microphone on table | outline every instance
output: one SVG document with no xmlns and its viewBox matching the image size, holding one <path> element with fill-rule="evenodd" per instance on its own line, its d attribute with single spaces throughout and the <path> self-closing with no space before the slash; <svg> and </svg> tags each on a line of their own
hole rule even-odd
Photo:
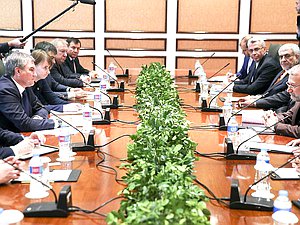
<svg viewBox="0 0 300 225">
<path fill-rule="evenodd" d="M 244 152 L 245 151 L 239 152 L 239 148 L 245 143 L 251 139 L 261 134 L 265 131 L 276 125 L 284 120 L 290 116 L 288 115 L 279 120 L 275 123 L 271 125 L 266 127 L 266 128 L 252 136 L 243 141 L 237 146 L 236 153 L 234 153 L 234 150 L 232 140 L 231 142 L 230 138 L 225 138 L 224 148 L 225 158 L 229 160 L 256 160 L 256 153 Z"/>
<path fill-rule="evenodd" d="M 113 77 L 108 73 L 100 67 L 94 62 L 92 62 L 93 64 L 94 65 L 103 72 L 107 75 L 117 83 L 118 88 L 114 88 L 108 89 L 105 91 L 112 92 L 123 92 L 125 91 L 124 86 L 124 81 L 121 81 L 121 84 Z"/>
<path fill-rule="evenodd" d="M 94 151 L 95 149 L 95 148 L 92 144 L 94 141 L 94 133 L 92 132 L 90 132 L 88 140 L 90 140 L 87 142 L 85 137 L 83 133 L 76 127 L 70 123 L 63 119 L 55 113 L 53 113 L 53 111 L 48 110 L 46 107 L 39 102 L 37 102 L 38 105 L 43 108 L 50 114 L 51 114 L 71 127 L 78 131 L 81 135 L 83 139 L 83 143 L 72 143 L 71 146 L 73 151 Z"/>
<path fill-rule="evenodd" d="M 27 206 L 23 213 L 25 217 L 67 217 L 69 213 L 68 207 L 72 206 L 72 202 L 71 187 L 70 185 L 65 185 L 61 190 L 58 199 L 55 192 L 52 187 L 33 176 L 20 168 L 9 162 L 4 159 L 3 158 L 3 162 L 11 166 L 15 169 L 25 174 L 31 178 L 32 179 L 40 183 L 44 186 L 46 187 L 53 193 L 55 200 L 54 202 L 46 202 L 34 203 Z"/>
<path fill-rule="evenodd" d="M 125 73 L 123 68 L 116 59 L 110 52 L 107 48 L 106 50 L 113 59 L 121 69 L 122 70 L 122 74 L 119 74 L 115 76 L 118 77 L 128 77 L 129 75 L 129 71 L 130 70 L 126 69 Z"/>
<path fill-rule="evenodd" d="M 229 206 L 233 209 L 253 210 L 266 211 L 272 211 L 273 209 L 273 203 L 274 203 L 272 199 L 267 200 L 263 198 L 248 196 L 247 195 L 251 188 L 266 178 L 270 176 L 275 173 L 276 173 L 276 171 L 290 163 L 294 160 L 300 156 L 300 155 L 296 155 L 296 156 L 288 160 L 288 161 L 269 173 L 250 185 L 246 191 L 244 196 L 240 195 L 239 187 L 239 183 L 237 179 L 232 179 L 231 185 L 230 202 Z"/>
<path fill-rule="evenodd" d="M 234 80 L 227 85 L 216 95 L 210 100 L 210 101 L 208 106 L 209 107 L 205 106 L 205 102 L 203 107 L 203 103 L 202 101 L 201 111 L 204 112 L 222 112 L 222 109 L 220 108 L 211 108 L 211 104 L 214 99 L 215 99 L 223 92 L 233 83 L 235 83 L 233 82 L 239 78 L 235 78 Z"/>
<path fill-rule="evenodd" d="M 108 94 L 100 90 L 98 90 L 99 92 L 103 94 L 109 98 L 110 104 L 108 105 L 102 105 L 102 108 L 105 108 L 103 109 L 107 108 L 116 109 L 122 105 L 119 105 L 118 102 L 118 95 L 113 96 L 113 101 L 111 98 Z M 84 84 L 94 89 L 95 90 L 97 89 L 93 86 L 86 82 L 82 81 Z M 75 78 L 79 80 L 81 79 L 77 78 Z"/>
<path fill-rule="evenodd" d="M 92 124 L 95 125 L 109 125 L 111 123 L 110 118 L 110 108 L 106 108 L 104 117 L 103 114 L 100 109 L 98 109 L 94 107 L 90 106 L 89 106 L 90 108 L 99 112 L 101 116 L 100 120 L 99 118 L 92 118 Z"/>
<path fill-rule="evenodd" d="M 195 75 L 195 72 L 200 68 L 202 67 L 198 67 L 196 68 L 195 69 L 192 73 L 192 70 L 189 70 L 188 77 L 189 78 L 197 78 L 199 77 Z M 201 64 L 202 66 L 215 55 L 215 52 L 213 53 Z"/>
<path fill-rule="evenodd" d="M 267 92 L 265 93 L 259 97 L 259 98 L 248 104 L 243 107 L 236 112 L 231 115 L 227 121 L 227 125 L 226 125 L 224 120 L 224 124 L 220 124 L 219 130 L 227 130 L 227 126 L 229 123 L 232 117 L 236 115 L 242 111 L 243 110 L 247 108 L 255 103 L 262 98 L 266 97 L 269 93 L 270 92 Z"/>
</svg>

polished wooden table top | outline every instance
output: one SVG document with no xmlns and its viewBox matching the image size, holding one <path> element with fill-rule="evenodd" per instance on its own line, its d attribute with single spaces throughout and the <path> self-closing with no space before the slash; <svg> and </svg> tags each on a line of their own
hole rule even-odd
<svg viewBox="0 0 300 225">
<path fill-rule="evenodd" d="M 115 181 L 115 174 L 111 169 L 103 168 L 97 164 L 103 159 L 103 154 L 95 152 L 77 152 L 74 162 L 63 164 L 54 168 L 65 168 L 80 169 L 82 172 L 78 181 L 73 183 L 59 182 L 52 184 L 54 191 L 58 194 L 61 188 L 66 184 L 70 184 L 72 189 L 72 197 L 73 205 L 83 209 L 92 210 L 96 208 L 106 201 L 118 196 L 118 192 L 124 188 L 124 183 Z M 231 180 L 234 179 L 239 179 L 240 189 L 242 194 L 245 192 L 249 185 L 253 183 L 255 171 L 254 166 L 255 161 L 233 161 L 222 159 L 213 159 L 201 157 L 195 164 L 195 174 L 200 182 L 201 182 L 211 189 L 217 197 L 229 197 Z M 207 202 L 208 208 L 211 212 L 211 224 L 241 225 L 246 224 L 272 224 L 271 212 L 265 212 L 242 210 L 233 210 L 220 205 L 215 201 Z M 9 184 L 0 186 L 0 207 L 7 209 L 16 209 L 23 211 L 28 204 L 35 202 L 55 201 L 50 192 L 49 197 L 39 200 L 31 200 L 26 198 L 25 195 L 29 190 L 29 184 Z M 204 129 L 200 130 L 191 130 L 189 133 L 190 138 L 198 143 L 197 150 L 202 153 L 223 152 L 224 137 L 226 137 L 226 132 L 215 129 Z M 106 224 L 104 217 L 92 214 L 85 214 L 80 212 L 72 213 L 66 218 L 25 218 L 21 223 L 22 225 L 39 224 L 70 224 L 74 225 L 97 224 Z M 120 179 L 127 172 L 117 167 L 121 164 L 120 160 L 126 158 L 126 147 L 131 138 L 124 137 L 99 150 L 105 154 L 105 161 L 99 165 L 111 166 L 117 170 L 117 178 Z M 97 126 L 96 136 L 95 141 L 98 146 L 124 134 L 134 134 L 136 130 L 136 125 L 126 124 L 114 121 L 111 125 Z M 187 114 L 187 118 L 191 123 L 191 127 L 198 125 L 210 124 L 214 124 L 218 123 L 218 113 L 202 113 L 198 110 L 185 106 L 184 108 Z M 183 99 L 183 103 L 189 105 L 198 106 L 199 94 L 192 91 L 194 81 L 190 81 L 188 86 L 187 81 L 183 79 L 177 82 L 180 97 Z M 297 199 L 300 195 L 299 181 L 271 181 L 272 192 L 277 196 L 279 190 L 284 189 L 288 190 L 290 199 Z M 113 109 L 111 114 L 112 120 L 117 119 L 125 121 L 134 121 L 138 120 L 136 112 L 131 108 L 123 107 L 125 108 Z M 270 143 L 285 144 L 291 140 L 290 138 L 274 135 L 261 135 L 260 137 L 265 141 Z M 124 93 L 118 93 L 121 104 L 125 106 L 134 106 L 135 100 L 131 92 L 127 91 Z M 282 164 L 291 157 L 290 155 L 270 153 L 271 161 L 272 165 L 276 167 Z M 118 210 L 121 199 L 117 199 L 97 211 L 106 214 L 112 210 Z M 57 146 L 57 137 L 49 136 L 47 140 L 47 144 Z M 58 156 L 57 152 L 48 155 L 54 162 Z M 293 207 L 292 211 L 300 218 L 300 209 Z M 74 135 L 73 141 L 80 140 L 80 135 Z M 125 87 L 134 90 L 133 86 Z M 25 165 L 29 162 L 25 160 Z"/>
</svg>

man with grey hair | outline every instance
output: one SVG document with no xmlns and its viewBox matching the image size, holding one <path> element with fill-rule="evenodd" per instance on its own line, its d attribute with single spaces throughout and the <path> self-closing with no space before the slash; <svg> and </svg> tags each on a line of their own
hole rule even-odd
<svg viewBox="0 0 300 225">
<path fill-rule="evenodd" d="M 240 81 L 234 81 L 233 91 L 253 95 L 259 94 L 263 94 L 267 89 L 270 85 L 274 78 L 281 70 L 280 65 L 272 57 L 267 55 L 266 47 L 265 43 L 262 39 L 252 38 L 248 40 L 248 50 L 252 59 L 256 62 L 251 66 L 249 74 L 246 78 Z"/>
<path fill-rule="evenodd" d="M 283 106 L 288 104 L 290 98 L 288 92 L 287 94 L 288 98 L 282 103 L 282 98 L 278 97 L 277 93 L 283 92 L 283 97 L 287 87 L 286 83 L 288 79 L 288 72 L 291 68 L 299 63 L 300 53 L 299 47 L 295 44 L 291 43 L 288 43 L 283 45 L 279 48 L 278 53 L 280 60 L 280 64 L 282 68 L 282 71 L 276 75 L 271 84 L 268 88 L 263 94 L 263 99 L 261 95 L 249 96 L 243 97 L 239 102 L 241 106 L 249 105 L 253 102 L 252 107 L 264 108 L 265 109 L 271 109 L 269 108 L 275 109 Z M 274 100 L 273 96 L 277 96 Z"/>
<path fill-rule="evenodd" d="M 52 119 L 48 119 L 48 112 L 40 106 L 37 98 L 33 93 L 30 87 L 33 86 L 36 75 L 34 60 L 31 56 L 25 53 L 15 52 L 6 58 L 6 75 L 0 78 L 0 127 L 11 131 L 18 132 L 34 131 L 46 129 L 53 129 L 56 123 Z"/>
<path fill-rule="evenodd" d="M 291 99 L 295 101 L 295 105 L 291 109 L 284 113 L 278 114 L 274 114 L 274 112 L 270 110 L 265 113 L 264 118 L 266 126 L 269 126 L 279 122 L 278 124 L 274 126 L 274 130 L 276 134 L 293 137 L 296 138 L 300 138 L 300 110 L 299 112 L 300 106 L 300 65 L 298 64 L 292 68 L 289 72 L 289 76 L 287 84 L 288 88 L 287 89 L 291 97 Z M 278 121 L 283 120 L 280 122 Z"/>
<path fill-rule="evenodd" d="M 66 41 L 62 39 L 54 39 L 51 43 L 55 46 L 57 50 L 57 54 L 55 56 L 55 63 L 51 69 L 50 71 L 50 75 L 59 83 L 67 86 L 76 88 L 77 87 L 83 87 L 85 82 L 86 83 L 90 83 L 90 81 L 91 81 L 89 76 L 82 75 L 73 73 L 70 69 L 65 63 L 65 61 L 67 57 L 68 45 Z"/>
</svg>

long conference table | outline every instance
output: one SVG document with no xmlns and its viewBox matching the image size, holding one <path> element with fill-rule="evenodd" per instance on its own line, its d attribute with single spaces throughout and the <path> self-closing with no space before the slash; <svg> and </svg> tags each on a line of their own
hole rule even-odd
<svg viewBox="0 0 300 225">
<path fill-rule="evenodd" d="M 71 184 L 72 196 L 72 205 L 88 210 L 93 210 L 105 202 L 118 196 L 119 192 L 125 187 L 121 181 L 117 182 L 115 176 L 119 179 L 126 174 L 125 170 L 118 168 L 127 154 L 126 146 L 130 141 L 130 137 L 124 137 L 100 149 L 103 154 L 97 152 L 78 152 L 73 162 L 53 167 L 55 169 L 76 169 L 81 170 L 81 174 L 77 182 L 58 182 L 52 183 L 53 188 L 57 195 L 64 185 Z M 195 174 L 198 180 L 207 186 L 218 197 L 230 197 L 231 179 L 238 179 L 241 193 L 245 193 L 249 185 L 253 183 L 255 173 L 254 166 L 255 160 L 237 160 L 215 159 L 200 157 L 199 161 L 195 161 Z M 240 210 L 234 210 L 220 205 L 215 201 L 208 201 L 207 206 L 211 213 L 211 224 L 221 225 L 272 224 L 271 212 Z M 47 198 L 36 200 L 30 200 L 24 196 L 29 190 L 29 184 L 15 183 L 0 186 L 0 207 L 6 209 L 16 209 L 22 211 L 31 203 L 40 202 L 53 202 L 54 198 L 51 192 Z M 224 152 L 223 146 L 227 131 L 220 131 L 216 129 L 189 130 L 189 137 L 198 144 L 197 151 L 203 153 Z M 106 224 L 104 217 L 98 215 L 79 212 L 71 212 L 67 218 L 25 218 L 19 223 L 23 225 L 40 224 L 88 225 L 99 224 Z M 125 88 L 132 90 L 124 93 L 113 93 L 119 95 L 119 103 L 125 107 L 111 110 L 111 120 L 138 121 L 138 114 L 131 106 L 135 105 L 134 90 L 134 80 L 128 79 Z M 96 125 L 95 144 L 102 145 L 113 139 L 125 134 L 135 134 L 137 125 L 114 122 L 109 125 Z M 199 106 L 199 94 L 194 91 L 195 80 L 188 80 L 185 76 L 176 80 L 180 97 L 186 105 Z M 184 106 L 188 119 L 191 123 L 191 127 L 201 125 L 218 123 L 219 118 L 218 113 L 201 112 L 190 107 Z M 300 192 L 299 180 L 289 180 L 277 181 L 271 180 L 271 192 L 277 196 L 280 189 L 288 190 L 290 199 L 298 199 Z M 274 135 L 260 135 L 262 140 L 269 143 L 285 144 L 293 138 Z M 271 163 L 274 167 L 279 166 L 288 160 L 292 155 L 270 153 Z M 106 214 L 113 210 L 118 210 L 121 199 L 116 199 L 96 212 Z M 57 137 L 48 135 L 46 145 L 58 146 Z M 58 151 L 47 155 L 54 163 L 58 157 Z M 101 165 L 116 168 L 117 176 L 113 170 L 98 165 L 103 159 L 104 154 L 105 158 Z M 293 206 L 292 210 L 300 219 L 300 209 Z M 72 141 L 81 141 L 81 136 L 77 134 L 72 137 Z M 25 163 L 25 169 L 28 163 L 28 159 Z"/>
</svg>

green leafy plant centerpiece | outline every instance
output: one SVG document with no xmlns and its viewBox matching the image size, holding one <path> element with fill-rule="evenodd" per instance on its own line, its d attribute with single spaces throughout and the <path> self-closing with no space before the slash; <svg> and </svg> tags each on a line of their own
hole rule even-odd
<svg viewBox="0 0 300 225">
<path fill-rule="evenodd" d="M 142 122 L 139 126 L 136 134 L 131 136 L 133 143 L 128 145 L 128 159 L 129 163 L 123 164 L 122 167 L 127 169 L 127 174 L 123 179 L 128 185 L 122 192 L 125 199 L 121 202 L 120 210 L 111 212 L 107 217 L 108 224 L 135 225 L 147 224 L 156 225 L 169 225 L 185 224 L 189 225 L 198 224 L 210 224 L 209 219 L 210 214 L 206 207 L 206 203 L 207 199 L 201 189 L 193 183 L 194 176 L 192 175 L 195 161 L 194 151 L 197 145 L 189 139 L 188 134 L 189 125 L 185 114 L 181 108 L 178 94 L 170 75 L 160 63 L 152 63 L 149 67 L 144 66 L 138 78 L 136 90 L 137 111 Z"/>
</svg>

